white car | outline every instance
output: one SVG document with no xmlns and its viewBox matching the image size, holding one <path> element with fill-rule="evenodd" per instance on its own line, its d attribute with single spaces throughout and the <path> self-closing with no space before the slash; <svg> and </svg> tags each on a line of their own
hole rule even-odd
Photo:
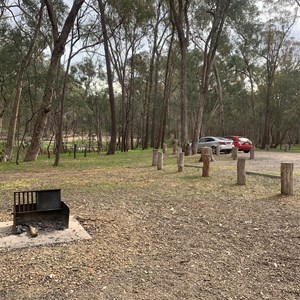
<svg viewBox="0 0 300 300">
<path fill-rule="evenodd" d="M 210 136 L 206 136 L 208 137 L 202 137 L 199 139 L 198 146 L 198 152 L 201 152 L 201 148 L 204 147 L 211 147 L 212 149 L 212 151 L 215 155 L 218 145 L 220 148 L 220 152 L 230 153 L 231 152 L 233 147 L 234 147 L 233 142 L 232 140 L 226 138 Z"/>
</svg>

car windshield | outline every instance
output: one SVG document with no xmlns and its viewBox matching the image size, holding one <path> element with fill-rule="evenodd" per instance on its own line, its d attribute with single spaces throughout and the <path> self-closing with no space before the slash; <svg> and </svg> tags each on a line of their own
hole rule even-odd
<svg viewBox="0 0 300 300">
<path fill-rule="evenodd" d="M 245 138 L 243 138 L 243 137 L 238 139 L 242 142 L 247 142 L 251 143 L 251 141 L 249 139 Z"/>
</svg>

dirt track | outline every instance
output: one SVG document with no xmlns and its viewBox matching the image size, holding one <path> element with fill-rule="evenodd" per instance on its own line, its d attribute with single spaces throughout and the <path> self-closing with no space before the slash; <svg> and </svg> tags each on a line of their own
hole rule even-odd
<svg viewBox="0 0 300 300">
<path fill-rule="evenodd" d="M 57 245 L 2 252 L 0 260 L 0 299 L 122 299 L 126 300 L 205 299 L 300 299 L 300 235 L 299 231 L 300 193 L 297 187 L 294 196 L 287 197 L 281 196 L 278 180 L 254 176 L 247 177 L 247 186 L 236 186 L 235 163 L 227 156 L 222 156 L 212 166 L 211 178 L 202 178 L 200 169 L 186 168 L 183 173 L 177 173 L 176 163 L 166 163 L 164 171 L 158 171 L 147 163 L 140 167 L 101 168 L 80 172 L 65 171 L 58 177 L 55 171 L 45 170 L 45 174 L 50 180 L 49 187 L 64 186 L 63 194 L 71 210 L 92 237 L 91 241 Z M 294 161 L 295 172 L 299 171 L 300 154 L 257 152 L 255 160 L 246 162 L 247 170 L 279 174 L 281 161 Z M 1 221 L 10 216 L 7 204 L 2 202 Z M 21 180 L 25 175 L 21 173 L 2 180 Z M 37 183 L 44 174 L 31 174 Z M 198 163 L 197 158 L 186 158 L 191 163 Z M 7 193 L 3 191 L 1 199 L 7 197 Z"/>
</svg>

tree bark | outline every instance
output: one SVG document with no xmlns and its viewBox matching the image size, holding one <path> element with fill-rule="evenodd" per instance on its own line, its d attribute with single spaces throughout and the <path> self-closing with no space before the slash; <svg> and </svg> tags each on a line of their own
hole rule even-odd
<svg viewBox="0 0 300 300">
<path fill-rule="evenodd" d="M 188 103 L 187 94 L 187 54 L 189 42 L 189 31 L 188 10 L 189 0 L 178 0 L 178 5 L 176 5 L 174 0 L 169 1 L 171 12 L 171 19 L 177 31 L 180 47 L 180 52 L 181 56 L 180 63 L 180 86 L 181 108 L 181 130 L 180 143 L 182 147 L 188 141 L 188 128 L 187 107 Z"/>
<path fill-rule="evenodd" d="M 111 117 L 111 137 L 109 145 L 109 148 L 107 152 L 110 155 L 115 153 L 116 147 L 117 134 L 116 117 L 115 99 L 114 94 L 113 80 L 113 76 L 111 66 L 109 46 L 109 39 L 106 27 L 105 5 L 102 0 L 98 0 L 99 7 L 100 11 L 101 23 L 103 34 L 103 40 L 105 53 L 105 57 L 107 72 L 107 79 L 109 94 L 110 107 Z"/>
<path fill-rule="evenodd" d="M 78 12 L 85 0 L 75 0 L 69 13 L 65 21 L 64 25 L 60 34 L 58 32 L 56 20 L 54 16 L 53 9 L 53 4 L 49 0 L 45 0 L 48 12 L 49 17 L 52 24 L 54 40 L 54 47 L 51 55 L 51 59 L 50 64 L 48 69 L 47 78 L 45 85 L 43 96 L 41 104 L 34 127 L 32 137 L 31 143 L 28 149 L 25 157 L 25 161 L 32 161 L 36 160 L 39 152 L 39 148 L 42 141 L 42 138 L 47 121 L 48 114 L 52 108 L 53 93 L 56 81 L 56 77 L 61 57 L 65 49 L 66 42 L 70 32 L 73 26 Z"/>
</svg>

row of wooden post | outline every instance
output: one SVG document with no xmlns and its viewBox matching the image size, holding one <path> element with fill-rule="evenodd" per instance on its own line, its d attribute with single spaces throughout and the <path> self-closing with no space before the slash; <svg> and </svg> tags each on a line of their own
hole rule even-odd
<svg viewBox="0 0 300 300">
<path fill-rule="evenodd" d="M 294 164 L 292 163 L 281 163 L 281 177 L 280 175 L 281 183 L 281 194 L 286 195 L 293 195 L 294 191 L 294 183 L 293 174 Z M 246 173 L 245 169 L 246 163 L 246 159 L 244 158 L 239 158 L 237 161 L 237 184 L 240 185 L 245 185 L 246 183 Z"/>
<path fill-rule="evenodd" d="M 293 173 L 294 163 L 281 163 L 281 194 L 286 195 L 293 195 L 294 191 L 293 177 Z M 207 147 L 204 147 L 200 159 L 203 163 L 202 172 L 202 177 L 210 177 L 210 164 L 212 157 L 211 148 Z M 246 169 L 245 171 L 246 163 L 246 158 L 237 158 L 237 185 L 246 185 Z M 163 169 L 163 158 L 166 148 L 164 147 L 162 152 L 157 149 L 153 149 L 153 155 L 152 166 L 157 166 L 158 171 Z M 184 168 L 184 159 L 185 153 L 181 151 L 178 151 L 177 156 L 178 172 L 182 172 Z M 254 159 L 254 147 L 250 154 L 250 159 Z"/>
</svg>

